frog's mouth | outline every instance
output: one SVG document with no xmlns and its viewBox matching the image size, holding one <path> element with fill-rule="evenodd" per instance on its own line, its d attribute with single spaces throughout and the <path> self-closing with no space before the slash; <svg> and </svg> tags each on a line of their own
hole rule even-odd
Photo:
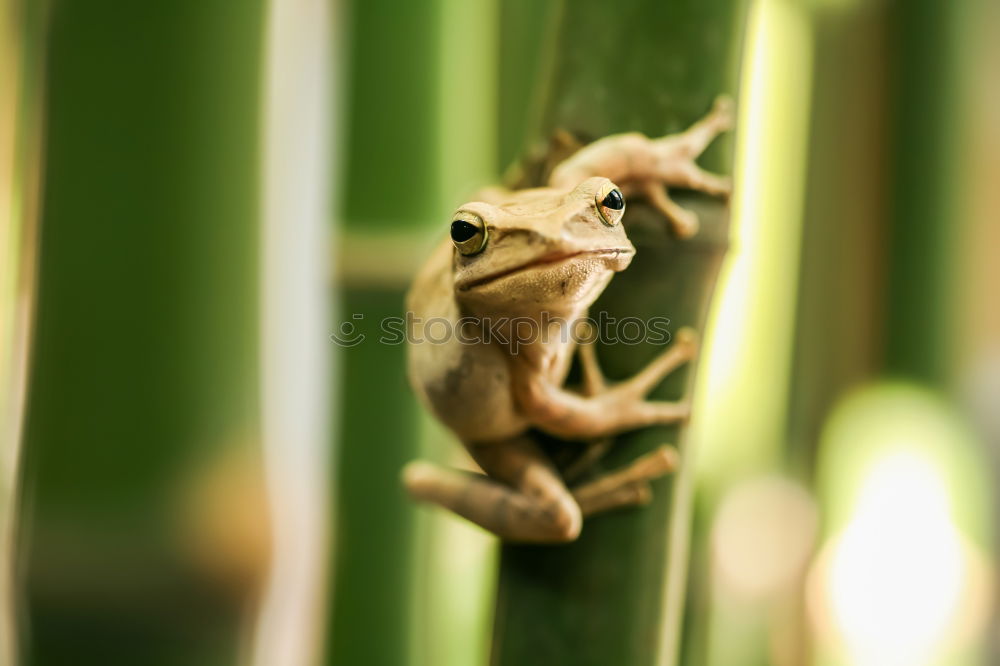
<svg viewBox="0 0 1000 666">
<path fill-rule="evenodd" d="M 610 270 L 617 271 L 623 270 L 628 264 L 636 250 L 624 247 L 620 248 L 581 251 L 568 253 L 562 252 L 549 254 L 524 264 L 492 273 L 482 277 L 460 283 L 456 286 L 459 291 L 466 291 L 524 272 L 558 264 L 583 257 L 595 260 L 603 259 Z"/>
</svg>

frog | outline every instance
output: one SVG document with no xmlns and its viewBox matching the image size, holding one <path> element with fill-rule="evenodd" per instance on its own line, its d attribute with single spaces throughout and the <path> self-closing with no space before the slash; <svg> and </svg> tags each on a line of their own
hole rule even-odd
<svg viewBox="0 0 1000 666">
<path fill-rule="evenodd" d="M 664 216 L 672 232 L 684 240 L 697 234 L 698 217 L 672 200 L 669 190 L 678 187 L 728 199 L 731 179 L 703 170 L 695 160 L 716 137 L 732 127 L 732 101 L 720 96 L 708 114 L 683 132 L 656 138 L 633 132 L 607 136 L 583 147 L 552 168 L 544 186 L 524 189 L 486 188 L 454 212 L 445 237 L 418 272 L 405 299 L 409 320 L 407 375 L 418 398 L 461 442 L 481 471 L 460 470 L 423 460 L 410 461 L 401 472 L 403 486 L 414 500 L 445 508 L 510 543 L 558 544 L 577 540 L 586 518 L 615 509 L 640 506 L 652 500 L 651 481 L 676 470 L 680 458 L 676 448 L 665 444 L 618 469 L 577 484 L 543 447 L 544 437 L 580 444 L 582 450 L 604 451 L 612 437 L 636 429 L 687 421 L 690 411 L 689 401 L 650 400 L 649 394 L 671 373 L 696 357 L 699 343 L 695 330 L 682 327 L 659 354 L 634 376 L 619 382 L 608 381 L 600 367 L 592 335 L 587 335 L 590 309 L 615 275 L 627 269 L 636 253 L 623 222 L 627 198 L 639 193 Z M 579 366 L 579 385 L 567 385 L 574 358 Z"/>
</svg>

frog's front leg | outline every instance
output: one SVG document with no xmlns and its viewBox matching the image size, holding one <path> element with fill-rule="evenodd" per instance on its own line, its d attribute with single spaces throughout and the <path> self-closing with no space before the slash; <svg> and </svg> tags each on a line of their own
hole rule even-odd
<svg viewBox="0 0 1000 666">
<path fill-rule="evenodd" d="M 697 349 L 697 336 L 689 329 L 682 329 L 671 346 L 632 378 L 604 389 L 593 395 L 582 395 L 560 386 L 519 359 L 515 359 L 512 365 L 512 385 L 515 399 L 523 413 L 534 426 L 555 436 L 572 440 L 596 439 L 651 425 L 672 423 L 685 419 L 690 410 L 685 402 L 648 401 L 644 398 L 664 377 L 694 356 Z"/>
<path fill-rule="evenodd" d="M 587 341 L 581 341 L 576 349 L 580 362 L 582 378 L 581 392 L 587 397 L 597 395 L 607 390 L 607 383 L 596 356 L 595 343 L 591 338 L 595 337 L 592 325 L 586 333 Z"/>
<path fill-rule="evenodd" d="M 613 135 L 592 143 L 556 166 L 548 180 L 551 187 L 568 188 L 586 178 L 597 175 L 606 176 L 630 192 L 640 192 L 668 219 L 679 237 L 691 237 L 698 227 L 697 217 L 674 202 L 669 195 L 668 188 L 679 187 L 701 191 L 714 196 L 728 196 L 731 190 L 730 178 L 706 172 L 694 162 L 717 135 L 732 128 L 733 122 L 732 101 L 724 96 L 717 99 L 711 112 L 684 132 L 655 139 L 651 139 L 639 133 Z"/>
<path fill-rule="evenodd" d="M 582 341 L 578 344 L 577 351 L 581 369 L 581 380 L 580 393 L 586 397 L 592 397 L 607 391 L 607 383 L 596 356 L 595 343 L 592 339 L 593 331 L 584 334 L 588 341 Z M 563 476 L 568 482 L 574 481 L 583 475 L 601 458 L 609 451 L 613 443 L 612 437 L 604 437 L 599 439 L 588 442 L 582 452 L 562 470 Z"/>
<path fill-rule="evenodd" d="M 577 349 L 581 372 L 581 381 L 579 392 L 586 397 L 592 397 L 607 391 L 608 383 L 598 362 L 592 330 L 584 335 L 585 341 L 580 342 Z M 673 346 L 644 369 L 641 374 L 647 383 L 651 377 L 654 385 L 664 376 L 693 355 L 697 342 L 693 329 L 685 328 L 678 331 L 678 338 L 681 344 Z M 562 470 L 564 478 L 571 482 L 579 478 L 610 450 L 613 444 L 612 437 L 604 437 L 587 443 L 582 452 Z"/>
</svg>

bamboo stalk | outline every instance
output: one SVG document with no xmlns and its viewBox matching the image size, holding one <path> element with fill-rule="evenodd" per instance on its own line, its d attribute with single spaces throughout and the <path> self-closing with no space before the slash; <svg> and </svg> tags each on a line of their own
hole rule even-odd
<svg viewBox="0 0 1000 666">
<path fill-rule="evenodd" d="M 621 436 L 599 468 L 612 471 L 667 442 L 680 444 L 681 468 L 677 476 L 653 482 L 653 501 L 645 508 L 608 514 L 588 520 L 578 541 L 563 547 L 505 546 L 502 552 L 492 662 L 496 666 L 530 664 L 625 664 L 639 666 L 673 662 L 679 637 L 692 483 L 691 451 L 684 449 L 683 428 L 654 428 Z M 563 5 L 552 80 L 548 83 L 540 139 L 560 128 L 586 140 L 621 131 L 639 130 L 653 136 L 681 130 L 703 114 L 717 94 L 733 91 L 743 26 L 743 3 L 736 0 L 710 2 L 631 0 L 611 7 L 594 0 Z M 672 333 L 687 325 L 701 331 L 721 259 L 728 244 L 728 213 L 723 205 L 692 194 L 681 201 L 701 216 L 701 233 L 684 242 L 671 235 L 662 219 L 645 205 L 632 201 L 625 222 L 639 253 L 629 270 L 617 277 L 594 308 L 617 318 L 667 316 Z M 601 347 L 601 361 L 611 377 L 620 379 L 639 371 L 658 351 L 650 345 Z M 672 375 L 655 393 L 657 398 L 674 399 L 690 395 L 693 374 L 691 365 Z M 712 148 L 702 162 L 710 169 L 725 170 L 728 140 Z"/>
<path fill-rule="evenodd" d="M 404 294 L 423 239 L 401 248 L 400 235 L 424 228 L 438 218 L 440 182 L 438 104 L 441 5 L 383 0 L 345 1 L 343 34 L 350 36 L 345 55 L 343 123 L 336 162 L 341 162 L 334 213 L 344 237 L 335 262 L 339 268 L 334 331 L 342 320 L 365 336 L 364 343 L 335 349 L 338 421 L 334 432 L 332 512 L 334 525 L 325 664 L 411 664 L 415 632 L 411 609 L 421 593 L 413 564 L 419 555 L 421 533 L 415 507 L 408 501 L 397 477 L 402 466 L 420 453 L 418 406 L 404 379 L 404 346 L 379 344 L 381 320 L 402 315 Z"/>
<path fill-rule="evenodd" d="M 18 640 L 16 598 L 16 553 L 23 430 L 36 289 L 39 172 L 41 167 L 42 103 L 41 73 L 42 69 L 45 6 L 31 6 L 23 1 L 0 2 L 0 96 L 5 102 L 0 109 L 0 666 L 12 666 L 18 662 Z"/>
<path fill-rule="evenodd" d="M 152 664 L 233 663 L 239 651 L 245 605 L 266 548 L 233 548 L 225 528 L 246 524 L 250 533 L 266 532 L 266 522 L 251 492 L 221 499 L 223 519 L 200 532 L 199 525 L 214 509 L 197 500 L 198 471 L 207 460 L 234 452 L 250 461 L 257 443 L 257 169 L 262 3 L 207 0 L 78 3 L 55 0 L 41 4 L 51 7 L 44 58 L 45 114 L 37 311 L 24 439 L 25 496 L 20 561 L 26 661 L 34 664 L 127 661 Z"/>
</svg>

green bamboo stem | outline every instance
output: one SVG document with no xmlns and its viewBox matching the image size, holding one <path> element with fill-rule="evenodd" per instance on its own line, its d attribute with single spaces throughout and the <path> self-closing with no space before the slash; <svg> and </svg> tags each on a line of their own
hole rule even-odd
<svg viewBox="0 0 1000 666">
<path fill-rule="evenodd" d="M 390 0 L 347 1 L 343 14 L 348 22 L 342 32 L 350 38 L 345 60 L 343 121 L 338 143 L 342 149 L 337 220 L 342 237 L 336 264 L 339 270 L 336 319 L 355 325 L 366 341 L 354 347 L 336 348 L 339 421 L 334 436 L 334 525 L 326 664 L 410 664 L 413 626 L 411 614 L 419 584 L 413 566 L 420 547 L 416 511 L 399 482 L 399 469 L 420 454 L 418 407 L 405 379 L 405 346 L 379 344 L 381 319 L 402 315 L 405 290 L 419 262 L 420 231 L 439 216 L 440 179 L 438 118 L 440 3 L 401 3 Z M 401 234 L 414 241 L 404 245 L 399 240 Z"/>
<path fill-rule="evenodd" d="M 683 449 L 683 428 L 654 428 L 621 436 L 600 468 L 615 469 L 664 442 L 680 443 L 684 462 L 677 476 L 654 483 L 654 503 L 640 510 L 623 511 L 588 520 L 578 542 L 562 547 L 505 546 L 502 552 L 492 662 L 496 666 L 532 664 L 627 664 L 639 666 L 674 662 L 679 641 L 692 481 L 691 452 Z M 716 94 L 734 91 L 743 25 L 743 3 L 735 0 L 659 2 L 640 0 L 618 3 L 612 11 L 605 3 L 594 1 L 566 3 L 561 10 L 555 61 L 544 104 L 541 136 L 529 136 L 532 143 L 561 128 L 588 140 L 616 132 L 638 130 L 654 136 L 681 130 L 706 112 Z M 718 268 L 728 243 L 728 215 L 724 205 L 693 194 L 681 201 L 701 214 L 702 228 L 697 238 L 682 242 L 674 238 L 658 215 L 638 201 L 631 203 L 625 222 L 639 251 L 630 269 L 616 278 L 594 309 L 618 318 L 667 316 L 673 332 L 685 325 L 702 330 Z M 600 348 L 601 361 L 611 378 L 624 378 L 641 368 L 656 352 L 655 347 L 620 345 Z M 690 395 L 693 366 L 672 375 L 656 393 L 657 398 L 675 399 Z M 715 171 L 728 169 L 728 139 L 714 146 L 701 162 Z"/>
<path fill-rule="evenodd" d="M 954 246 L 962 220 L 956 219 L 953 199 L 960 130 L 955 111 L 960 97 L 956 61 L 958 39 L 953 26 L 964 10 L 963 3 L 939 3 L 932 0 L 921 0 L 904 4 L 889 3 L 885 35 L 890 48 L 890 72 L 892 102 L 887 119 L 890 160 L 893 170 L 888 180 L 890 203 L 889 230 L 890 263 L 886 288 L 886 333 L 883 346 L 887 370 L 941 386 L 948 379 L 949 348 L 954 336 L 950 295 Z"/>
<path fill-rule="evenodd" d="M 36 285 L 38 198 L 42 125 L 41 110 L 42 99 L 41 72 L 42 66 L 45 4 L 9 0 L 0 3 L 0 99 L 6 100 L 0 111 L 0 666 L 12 666 L 18 662 L 18 643 L 15 566 L 22 442 Z"/>
<path fill-rule="evenodd" d="M 815 37 L 813 103 L 808 170 L 800 267 L 800 287 L 796 307 L 795 337 L 785 457 L 790 468 L 806 481 L 812 477 L 819 435 L 830 410 L 845 391 L 875 375 L 883 362 L 880 346 L 885 323 L 884 268 L 888 253 L 886 222 L 888 215 L 886 117 L 890 96 L 884 84 L 887 73 L 883 55 L 886 44 L 887 11 L 864 7 L 841 11 L 812 11 Z M 837 102 L 845 98 L 858 101 L 846 109 Z"/>
<path fill-rule="evenodd" d="M 257 440 L 257 181 L 262 3 L 209 0 L 80 3 L 52 0 L 45 53 L 45 131 L 37 314 L 25 435 L 25 526 L 19 565 L 24 575 L 25 659 L 29 664 L 100 663 L 188 664 L 234 662 L 238 653 L 246 601 L 200 567 L 186 532 L 184 504 L 192 473 L 207 459 L 237 447 L 252 452 Z"/>
</svg>

